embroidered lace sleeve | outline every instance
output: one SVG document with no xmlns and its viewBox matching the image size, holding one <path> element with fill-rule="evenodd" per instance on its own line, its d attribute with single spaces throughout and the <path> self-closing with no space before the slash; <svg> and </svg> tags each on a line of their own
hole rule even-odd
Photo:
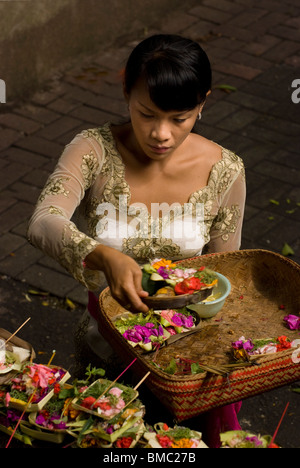
<svg viewBox="0 0 300 468">
<path fill-rule="evenodd" d="M 234 171 L 228 172 L 230 175 L 230 181 L 225 179 L 225 183 L 220 182 L 223 188 L 219 190 L 217 214 L 213 220 L 210 232 L 210 240 L 207 246 L 207 251 L 211 253 L 216 252 L 240 250 L 241 242 L 242 226 L 244 213 L 246 193 L 245 173 L 243 164 L 241 158 L 236 158 Z"/>
<path fill-rule="evenodd" d="M 62 154 L 54 171 L 50 176 L 38 200 L 33 214 L 29 222 L 27 234 L 30 243 L 59 262 L 77 280 L 90 289 L 90 285 L 83 265 L 83 260 L 98 244 L 93 238 L 80 231 L 72 220 L 72 216 L 84 197 L 86 190 L 90 188 L 101 171 L 104 151 L 98 141 L 83 133 L 76 136 L 71 143 L 67 146 Z"/>
</svg>

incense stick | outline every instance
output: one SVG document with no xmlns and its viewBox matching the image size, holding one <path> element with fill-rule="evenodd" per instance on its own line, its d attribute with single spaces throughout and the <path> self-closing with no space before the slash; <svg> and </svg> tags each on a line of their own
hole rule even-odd
<svg viewBox="0 0 300 468">
<path fill-rule="evenodd" d="M 273 443 L 275 439 L 280 426 L 282 422 L 284 416 L 286 412 L 289 405 L 289 402 L 288 402 L 284 410 L 280 420 L 275 431 L 270 443 L 268 447 L 270 447 Z"/>
<path fill-rule="evenodd" d="M 5 342 L 5 344 L 18 333 L 18 331 L 32 318 L 30 317 L 14 332 Z"/>
<path fill-rule="evenodd" d="M 19 419 L 18 420 L 16 425 L 13 431 L 5 448 L 8 448 L 11 441 L 22 419 L 34 396 L 37 390 L 37 387 L 36 387 L 25 406 L 23 411 Z M 49 366 L 53 359 L 56 352 L 55 349 L 47 365 Z"/>
</svg>

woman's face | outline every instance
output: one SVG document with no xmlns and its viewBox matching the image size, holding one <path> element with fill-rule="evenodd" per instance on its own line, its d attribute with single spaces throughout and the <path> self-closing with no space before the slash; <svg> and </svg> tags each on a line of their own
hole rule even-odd
<svg viewBox="0 0 300 468">
<path fill-rule="evenodd" d="M 148 90 L 144 81 L 140 80 L 135 86 L 127 98 L 129 106 L 131 121 L 138 153 L 154 160 L 161 160 L 174 153 L 182 144 L 190 133 L 193 128 L 199 112 L 201 110 L 199 105 L 194 110 L 184 111 L 163 111 L 156 106 L 150 98 Z"/>
</svg>

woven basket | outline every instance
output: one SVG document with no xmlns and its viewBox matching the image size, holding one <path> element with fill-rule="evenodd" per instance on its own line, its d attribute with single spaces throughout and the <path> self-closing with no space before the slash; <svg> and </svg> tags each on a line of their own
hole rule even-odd
<svg viewBox="0 0 300 468">
<path fill-rule="evenodd" d="M 231 283 L 231 292 L 220 312 L 214 317 L 205 321 L 201 331 L 160 349 L 157 353 L 144 354 L 142 350 L 131 347 L 112 324 L 112 318 L 127 311 L 112 298 L 109 287 L 102 292 L 99 299 L 100 309 L 98 319 L 98 326 L 104 336 L 126 363 L 136 358 L 133 368 L 138 376 L 143 376 L 147 371 L 152 371 L 145 383 L 179 422 L 196 416 L 213 408 L 241 400 L 296 381 L 300 379 L 300 368 L 299 359 L 294 359 L 295 348 L 267 355 L 261 355 L 248 363 L 236 364 L 232 365 L 232 342 L 243 336 L 247 339 L 257 339 L 276 338 L 283 335 L 295 341 L 299 336 L 298 332 L 288 329 L 283 319 L 286 314 L 298 315 L 300 308 L 300 266 L 286 257 L 266 250 L 242 250 L 191 258 L 180 263 L 187 267 L 198 267 L 204 265 L 226 276 Z M 180 375 L 171 375 L 163 371 L 172 358 L 178 359 L 178 357 L 196 362 L 213 370 L 196 374 Z M 227 372 L 217 372 L 225 368 Z M 159 367 L 153 364 L 153 358 Z"/>
</svg>

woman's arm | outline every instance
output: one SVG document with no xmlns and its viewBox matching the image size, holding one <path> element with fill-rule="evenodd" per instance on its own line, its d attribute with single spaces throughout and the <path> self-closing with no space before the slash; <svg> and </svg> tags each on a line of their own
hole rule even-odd
<svg viewBox="0 0 300 468">
<path fill-rule="evenodd" d="M 93 183 L 101 171 L 104 149 L 93 139 L 79 135 L 66 147 L 54 171 L 49 178 L 39 198 L 34 212 L 30 220 L 27 233 L 29 242 L 57 261 L 77 280 L 90 290 L 97 290 L 100 285 L 99 271 L 103 272 L 115 298 L 125 305 L 130 304 L 138 310 L 147 311 L 147 307 L 142 303 L 141 297 L 148 294 L 142 291 L 141 282 L 141 269 L 133 259 L 114 249 L 103 245 L 79 230 L 75 223 L 71 221 L 73 214 L 82 201 L 86 191 Z"/>
<path fill-rule="evenodd" d="M 111 290 L 112 296 L 120 303 L 125 306 L 130 304 L 136 311 L 147 312 L 149 308 L 142 302 L 142 298 L 148 296 L 147 292 L 143 291 L 142 286 L 142 271 L 138 264 L 130 257 L 108 246 L 103 245 L 99 245 L 85 258 L 86 267 L 92 270 L 99 270 L 103 271 Z"/>
<path fill-rule="evenodd" d="M 241 169 L 235 176 L 233 181 L 220 199 L 218 212 L 212 224 L 210 232 L 210 240 L 207 246 L 207 252 L 210 253 L 239 250 L 241 245 L 242 229 L 245 205 L 246 193 L 246 187 L 244 169 L 241 162 Z"/>
</svg>

